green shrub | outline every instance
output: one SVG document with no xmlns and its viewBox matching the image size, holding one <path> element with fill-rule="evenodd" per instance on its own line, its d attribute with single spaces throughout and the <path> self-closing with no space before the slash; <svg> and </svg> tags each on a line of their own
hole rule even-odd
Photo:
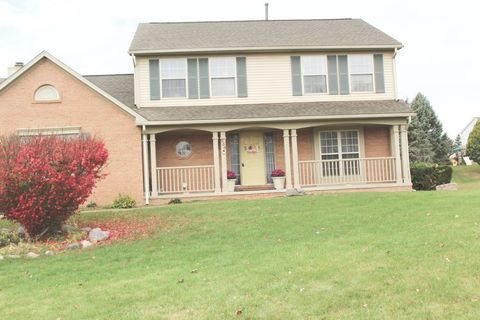
<svg viewBox="0 0 480 320">
<path fill-rule="evenodd" d="M 19 236 L 14 231 L 7 229 L 0 229 L 0 248 L 3 247 L 7 246 L 11 244 L 18 244 L 20 241 L 21 240 Z"/>
<path fill-rule="evenodd" d="M 182 202 L 180 198 L 174 198 L 170 200 L 168 204 L 181 204 Z"/>
<path fill-rule="evenodd" d="M 411 173 L 413 188 L 416 190 L 434 190 L 437 185 L 446 184 L 451 182 L 452 176 L 453 171 L 451 166 L 443 165 L 435 165 L 423 163 L 416 163 L 411 165 Z"/>
<path fill-rule="evenodd" d="M 96 208 L 97 206 L 96 202 L 92 201 L 93 202 L 89 202 L 86 206 L 86 208 Z"/>
<path fill-rule="evenodd" d="M 478 121 L 477 121 L 473 129 L 468 138 L 466 152 L 467 156 L 469 156 L 471 160 L 472 160 L 477 163 L 480 163 L 480 120 Z"/>
<path fill-rule="evenodd" d="M 111 204 L 111 208 L 120 209 L 132 208 L 136 206 L 136 201 L 131 197 L 127 195 L 125 195 L 119 194 L 117 198 L 114 200 L 112 206 Z"/>
</svg>

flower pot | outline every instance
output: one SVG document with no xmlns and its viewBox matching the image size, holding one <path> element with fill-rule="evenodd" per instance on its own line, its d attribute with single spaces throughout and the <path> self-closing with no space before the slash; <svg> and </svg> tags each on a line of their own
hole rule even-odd
<svg viewBox="0 0 480 320">
<path fill-rule="evenodd" d="M 276 190 L 281 190 L 285 189 L 285 182 L 286 178 L 284 176 L 282 177 L 272 177 L 273 181 L 274 187 Z"/>
<path fill-rule="evenodd" d="M 227 191 L 229 192 L 233 192 L 235 191 L 236 179 L 228 179 L 227 182 Z"/>
</svg>

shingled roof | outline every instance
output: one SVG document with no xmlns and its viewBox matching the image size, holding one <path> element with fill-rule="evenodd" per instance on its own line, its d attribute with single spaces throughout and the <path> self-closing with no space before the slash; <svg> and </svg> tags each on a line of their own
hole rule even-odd
<svg viewBox="0 0 480 320">
<path fill-rule="evenodd" d="M 129 50 L 130 53 L 138 54 L 143 53 L 222 50 L 228 51 L 254 49 L 263 50 L 350 48 L 402 48 L 401 43 L 361 19 L 326 19 L 324 20 L 284 20 L 232 21 L 190 22 L 144 23 L 139 24 Z"/>
</svg>

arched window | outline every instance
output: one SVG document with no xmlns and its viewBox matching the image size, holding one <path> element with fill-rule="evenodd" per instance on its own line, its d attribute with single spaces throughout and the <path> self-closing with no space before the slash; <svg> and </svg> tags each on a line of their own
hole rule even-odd
<svg viewBox="0 0 480 320">
<path fill-rule="evenodd" d="M 50 101 L 56 101 L 60 100 L 60 96 L 59 93 L 55 87 L 51 85 L 43 85 L 37 89 L 34 97 L 35 101 L 41 101 L 39 102 Z"/>
</svg>

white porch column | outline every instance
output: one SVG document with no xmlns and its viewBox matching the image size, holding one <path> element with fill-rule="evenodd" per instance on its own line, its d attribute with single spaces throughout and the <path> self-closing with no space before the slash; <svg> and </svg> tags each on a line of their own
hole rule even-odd
<svg viewBox="0 0 480 320">
<path fill-rule="evenodd" d="M 219 152 L 219 143 L 218 132 L 213 132 L 212 135 L 213 147 L 214 167 L 214 181 L 215 193 L 220 193 L 221 189 L 220 182 L 220 173 Z"/>
<path fill-rule="evenodd" d="M 409 157 L 408 136 L 407 127 L 404 123 L 403 125 L 400 125 L 400 134 L 401 148 L 401 152 L 403 175 L 403 182 L 406 183 L 411 183 L 410 168 Z"/>
<path fill-rule="evenodd" d="M 284 144 L 284 155 L 286 179 L 286 189 L 292 189 L 292 177 L 291 173 L 290 152 L 290 143 L 289 138 L 290 140 L 289 130 L 284 128 L 283 132 Z"/>
<path fill-rule="evenodd" d="M 226 146 L 226 132 L 222 131 L 221 133 L 220 131 L 220 143 L 221 163 L 221 174 L 222 188 L 222 192 L 227 192 L 227 167 Z"/>
<path fill-rule="evenodd" d="M 150 163 L 152 191 L 151 196 L 158 196 L 157 172 L 156 148 L 156 141 L 155 134 L 150 134 Z"/>
<path fill-rule="evenodd" d="M 145 200 L 145 204 L 148 205 L 149 203 L 149 195 L 150 191 L 149 184 L 149 177 L 148 156 L 148 139 L 147 134 L 143 134 L 142 136 L 143 146 L 143 166 L 144 180 Z"/>
<path fill-rule="evenodd" d="M 299 174 L 298 153 L 297 134 L 297 130 L 292 128 L 291 133 L 292 154 L 293 180 L 294 188 L 298 190 L 302 187 L 300 185 Z"/>
<path fill-rule="evenodd" d="M 393 151 L 395 158 L 395 162 L 396 182 L 398 183 L 403 183 L 402 172 L 401 152 L 400 148 L 399 131 L 399 126 L 395 124 L 392 128 L 391 132 L 392 132 Z"/>
</svg>

